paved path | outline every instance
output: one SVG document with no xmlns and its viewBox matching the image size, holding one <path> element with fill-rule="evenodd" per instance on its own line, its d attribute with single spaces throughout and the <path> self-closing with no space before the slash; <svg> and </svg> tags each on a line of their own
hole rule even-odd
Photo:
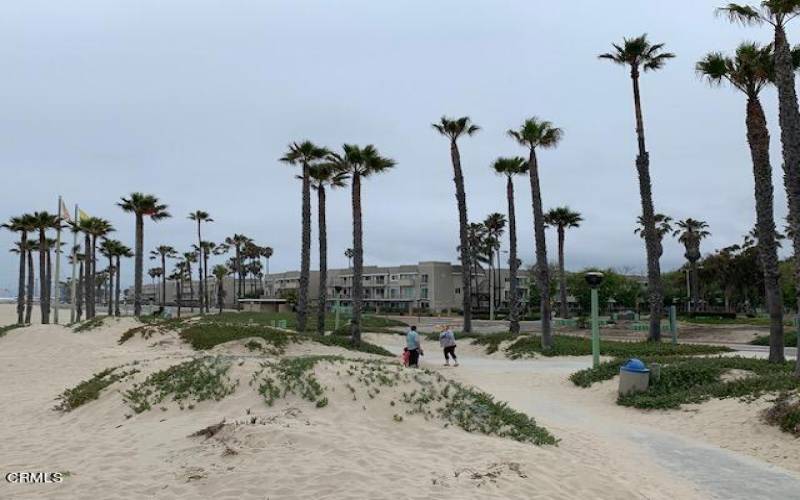
<svg viewBox="0 0 800 500">
<path fill-rule="evenodd" d="M 627 422 L 618 410 L 600 415 L 580 407 L 581 398 L 571 391 L 565 391 L 558 385 L 537 385 L 532 388 L 525 386 L 523 377 L 537 375 L 566 377 L 572 372 L 591 366 L 590 357 L 525 360 L 512 361 L 504 359 L 462 356 L 462 366 L 457 369 L 450 369 L 447 374 L 493 394 L 499 399 L 545 423 L 556 422 L 562 427 L 567 427 L 579 433 L 589 433 L 604 440 L 619 443 L 621 438 L 627 447 L 634 447 L 655 464 L 684 481 L 690 482 L 710 498 L 751 500 L 800 498 L 800 475 L 754 458 L 707 443 L 640 424 Z M 520 377 L 521 385 L 509 387 L 508 377 L 498 376 L 510 373 Z M 385 346 L 399 353 L 396 344 Z"/>
</svg>

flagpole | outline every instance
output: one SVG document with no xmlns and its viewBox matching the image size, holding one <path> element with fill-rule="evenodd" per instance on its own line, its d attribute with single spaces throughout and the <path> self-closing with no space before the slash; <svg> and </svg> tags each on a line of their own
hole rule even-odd
<svg viewBox="0 0 800 500">
<path fill-rule="evenodd" d="M 76 318 L 76 280 L 77 258 L 76 250 L 78 233 L 77 229 L 78 215 L 78 206 L 76 203 L 75 207 L 75 211 L 73 214 L 73 223 L 76 227 L 73 228 L 72 268 L 72 275 L 70 295 L 71 310 L 70 319 L 71 323 L 75 322 Z"/>
<path fill-rule="evenodd" d="M 54 323 L 59 324 L 59 301 L 60 297 L 59 290 L 60 275 L 61 237 L 62 207 L 62 198 L 59 194 L 58 201 L 58 216 L 56 246 L 56 254 L 55 271 L 53 287 L 54 295 Z"/>
</svg>

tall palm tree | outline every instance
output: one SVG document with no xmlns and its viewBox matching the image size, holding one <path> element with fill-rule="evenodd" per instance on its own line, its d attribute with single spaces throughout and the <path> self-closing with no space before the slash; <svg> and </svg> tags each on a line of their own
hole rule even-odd
<svg viewBox="0 0 800 500">
<path fill-rule="evenodd" d="M 47 259 L 49 252 L 46 235 L 48 230 L 55 228 L 58 223 L 58 216 L 45 212 L 34 212 L 31 221 L 32 225 L 38 233 L 39 268 L 41 324 L 49 324 L 50 310 L 50 287 L 47 276 Z"/>
<path fill-rule="evenodd" d="M 764 274 L 766 301 L 770 316 L 770 362 L 784 362 L 783 299 L 779 282 L 780 276 L 777 249 L 779 245 L 773 210 L 773 195 L 772 172 L 769 153 L 770 139 L 765 115 L 760 100 L 760 92 L 769 85 L 774 77 L 773 50 L 771 45 L 761 46 L 754 43 L 743 43 L 737 49 L 734 57 L 729 57 L 717 52 L 710 53 L 696 65 L 697 73 L 713 85 L 720 85 L 725 81 L 747 97 L 745 122 L 753 167 L 756 211 L 756 227 L 751 234 L 758 242 L 758 249 Z"/>
<path fill-rule="evenodd" d="M 327 298 L 327 242 L 326 219 L 326 187 L 336 188 L 346 186 L 347 173 L 339 168 L 335 161 L 313 164 L 309 174 L 311 178 L 312 188 L 316 190 L 318 197 L 319 270 L 319 281 L 317 319 L 317 331 L 318 335 L 324 335 Z"/>
<path fill-rule="evenodd" d="M 347 248 L 344 253 L 345 256 L 348 260 L 348 269 L 352 269 L 352 259 L 354 255 L 354 252 L 352 248 Z"/>
<path fill-rule="evenodd" d="M 547 256 L 544 214 L 541 193 L 537 152 L 538 148 L 546 149 L 555 148 L 560 142 L 564 132 L 550 122 L 533 117 L 526 120 L 518 130 L 509 130 L 507 134 L 529 150 L 528 168 L 532 197 L 532 205 L 535 240 L 537 285 L 540 291 L 542 336 L 541 340 L 543 348 L 548 350 L 553 347 L 553 342 L 551 326 L 550 282 Z"/>
<path fill-rule="evenodd" d="M 161 276 L 163 277 L 161 281 L 161 300 L 160 304 L 163 308 L 166 304 L 166 258 L 176 258 L 178 254 L 174 247 L 167 245 L 160 245 L 150 252 L 150 260 L 159 260 L 161 264 Z"/>
<path fill-rule="evenodd" d="M 8 222 L 2 225 L 2 227 L 11 231 L 19 233 L 20 237 L 18 244 L 19 261 L 18 282 L 17 307 L 18 324 L 25 324 L 25 304 L 26 262 L 28 247 L 28 233 L 34 229 L 32 218 L 31 214 L 24 214 L 20 216 L 10 218 Z"/>
<path fill-rule="evenodd" d="M 110 318 L 114 314 L 113 305 L 113 293 L 115 277 L 118 273 L 114 266 L 114 259 L 116 250 L 116 246 L 122 244 L 117 240 L 109 239 L 104 239 L 100 245 L 100 253 L 108 259 L 109 280 L 107 284 L 107 294 L 108 298 L 107 303 L 107 314 Z"/>
<path fill-rule="evenodd" d="M 726 14 L 731 21 L 758 25 L 766 23 L 774 28 L 773 54 L 774 74 L 773 80 L 778 91 L 779 113 L 779 120 L 783 158 L 784 180 L 789 211 L 788 220 L 794 250 L 795 288 L 800 290 L 800 109 L 797 98 L 794 72 L 797 66 L 786 32 L 786 25 L 800 14 L 800 0 L 764 0 L 759 7 L 730 3 L 725 7 L 718 9 L 719 13 Z M 783 362 L 783 342 L 775 338 L 770 340 L 771 348 L 770 360 L 773 360 L 773 343 L 775 346 L 775 363 L 780 350 L 781 362 Z M 795 375 L 800 377 L 800 336 L 799 334 Z M 800 294 L 798 294 L 796 309 L 800 316 Z"/>
<path fill-rule="evenodd" d="M 160 291 L 160 281 L 157 287 L 156 283 L 156 279 L 163 276 L 162 268 L 158 267 L 148 269 L 148 274 L 151 279 L 151 284 L 154 291 L 154 295 L 158 300 L 160 304 L 163 302 L 162 295 Z"/>
<path fill-rule="evenodd" d="M 266 263 L 266 281 L 270 280 L 269 279 L 269 260 L 273 255 L 274 252 L 272 247 L 266 246 L 262 248 L 262 255 L 265 259 Z"/>
<path fill-rule="evenodd" d="M 217 304 L 220 315 L 223 311 L 224 301 L 224 288 L 223 286 L 225 277 L 229 271 L 225 265 L 219 264 L 213 268 L 212 272 L 215 278 L 216 282 L 216 292 Z"/>
<path fill-rule="evenodd" d="M 201 241 L 200 247 L 203 257 L 203 276 L 204 284 L 203 289 L 204 301 L 206 312 L 210 312 L 209 303 L 208 288 L 207 283 L 209 271 L 208 270 L 208 261 L 211 254 L 215 252 L 217 245 L 216 243 L 209 241 Z"/>
<path fill-rule="evenodd" d="M 468 237 L 468 221 L 466 197 L 460 153 L 457 142 L 459 138 L 465 135 L 472 136 L 480 130 L 478 126 L 472 123 L 469 117 L 463 117 L 456 119 L 451 119 L 443 116 L 438 123 L 432 124 L 433 128 L 449 139 L 451 158 L 454 174 L 454 181 L 456 189 L 456 199 L 459 216 L 460 256 L 462 271 L 462 303 L 464 319 L 463 332 L 471 333 L 471 309 L 472 301 L 471 292 L 470 255 Z"/>
<path fill-rule="evenodd" d="M 505 229 L 506 221 L 505 215 L 498 213 L 492 213 L 487 216 L 483 223 L 487 231 L 487 243 L 489 251 L 490 271 L 492 271 L 491 288 L 491 295 L 490 299 L 492 302 L 490 310 L 490 319 L 494 321 L 494 311 L 499 300 L 499 280 L 496 274 L 501 269 L 500 258 L 500 251 L 501 239 Z M 497 266 L 494 268 L 493 259 L 496 260 Z"/>
<path fill-rule="evenodd" d="M 87 319 L 92 318 L 96 316 L 96 304 L 95 289 L 97 282 L 96 256 L 97 240 L 115 230 L 108 220 L 97 217 L 89 217 L 80 221 L 82 229 L 85 233 L 89 246 L 86 251 L 86 259 L 87 278 L 86 283 L 91 290 L 86 297 L 86 305 Z"/>
<path fill-rule="evenodd" d="M 510 284 L 509 312 L 510 330 L 511 334 L 518 334 L 520 330 L 518 310 L 518 288 L 517 277 L 518 269 L 516 223 L 515 213 L 513 176 L 528 173 L 528 163 L 523 157 L 514 157 L 512 158 L 498 158 L 492 165 L 493 170 L 498 174 L 506 177 L 506 192 L 508 207 L 508 212 L 510 247 L 510 274 L 509 278 Z"/>
<path fill-rule="evenodd" d="M 353 270 L 351 340 L 355 345 L 361 342 L 361 313 L 363 298 L 363 284 L 362 280 L 363 268 L 363 243 L 362 220 L 361 191 L 361 180 L 386 171 L 395 166 L 395 161 L 389 158 L 381 156 L 377 149 L 372 145 L 368 145 L 362 148 L 356 145 L 344 144 L 342 154 L 329 153 L 329 162 L 335 164 L 336 169 L 347 174 L 350 179 L 352 192 L 351 196 L 353 219 Z"/>
<path fill-rule="evenodd" d="M 235 253 L 232 269 L 234 278 L 234 300 L 236 309 L 241 309 L 241 305 L 238 300 L 243 293 L 243 289 L 241 277 L 242 261 L 242 254 L 243 248 L 247 242 L 252 241 L 247 236 L 240 234 L 235 234 L 231 237 L 226 237 L 225 242 L 228 248 L 233 248 Z M 237 275 L 241 278 L 237 284 Z"/>
<path fill-rule="evenodd" d="M 120 285 L 121 277 L 121 257 L 130 258 L 134 256 L 130 248 L 118 241 L 114 248 L 114 256 L 116 260 L 115 268 L 117 272 L 117 276 L 115 284 L 114 303 L 115 303 L 114 310 L 114 315 L 118 317 L 121 316 L 120 307 L 120 301 L 121 289 Z"/>
<path fill-rule="evenodd" d="M 80 252 L 80 244 L 74 246 L 70 255 L 70 261 L 71 265 L 73 262 L 79 266 L 77 283 L 75 283 L 75 308 L 76 314 L 74 320 L 75 321 L 80 323 L 83 312 L 83 291 L 84 269 L 84 254 Z M 76 232 L 80 231 L 77 224 L 73 224 L 72 231 Z"/>
<path fill-rule="evenodd" d="M 661 335 L 660 327 L 663 310 L 663 294 L 660 268 L 661 244 L 657 236 L 649 161 L 649 153 L 646 148 L 639 84 L 640 71 L 650 72 L 661 69 L 668 60 L 675 57 L 673 53 L 663 52 L 664 44 L 660 43 L 652 44 L 648 41 L 646 34 L 633 38 L 625 38 L 622 45 L 613 44 L 614 51 L 600 55 L 599 58 L 609 60 L 614 63 L 629 67 L 633 86 L 638 154 L 636 161 L 645 234 L 648 274 L 648 290 L 650 305 L 650 317 L 649 340 L 660 341 Z"/>
<path fill-rule="evenodd" d="M 691 271 L 691 294 L 690 303 L 693 305 L 692 310 L 696 310 L 698 302 L 699 290 L 698 270 L 697 263 L 701 257 L 700 246 L 701 240 L 712 234 L 707 230 L 708 224 L 703 221 L 687 218 L 676 223 L 676 229 L 673 234 L 685 248 L 685 257 L 689 263 Z"/>
<path fill-rule="evenodd" d="M 197 225 L 197 238 L 199 251 L 198 260 L 199 291 L 200 301 L 200 313 L 208 312 L 208 305 L 204 303 L 207 299 L 207 291 L 204 282 L 204 278 L 207 273 L 207 268 L 204 272 L 203 266 L 206 259 L 203 252 L 201 230 L 201 226 L 203 222 L 209 223 L 213 221 L 208 212 L 197 210 L 190 213 L 188 217 L 191 221 L 196 221 Z"/>
<path fill-rule="evenodd" d="M 295 142 L 289 145 L 289 149 L 280 161 L 293 165 L 300 165 L 302 169 L 302 204 L 301 267 L 297 308 L 297 316 L 298 330 L 302 332 L 306 329 L 308 310 L 308 292 L 310 276 L 311 217 L 310 187 L 311 183 L 310 172 L 312 165 L 325 159 L 329 153 L 327 149 L 316 145 L 307 140 L 300 143 Z"/>
<path fill-rule="evenodd" d="M 192 278 L 192 264 L 198 262 L 197 257 L 197 251 L 192 251 L 190 252 L 185 252 L 182 254 L 183 260 L 186 264 L 186 273 L 188 277 L 189 284 L 190 302 L 190 311 L 193 312 L 194 306 L 193 302 L 194 298 L 194 288 Z"/>
<path fill-rule="evenodd" d="M 134 214 L 136 223 L 135 234 L 135 259 L 134 263 L 135 267 L 134 284 L 134 314 L 138 317 L 141 313 L 141 299 L 143 272 L 144 238 L 144 218 L 149 217 L 152 221 L 157 222 L 171 216 L 167 211 L 167 205 L 161 203 L 157 197 L 139 192 L 134 192 L 127 198 L 123 197 L 118 205 L 126 212 Z"/>
<path fill-rule="evenodd" d="M 558 244 L 560 315 L 564 319 L 569 318 L 569 309 L 567 301 L 567 295 L 564 251 L 565 237 L 565 230 L 569 228 L 578 228 L 583 219 L 580 213 L 572 211 L 568 206 L 564 206 L 551 209 L 545 214 L 544 218 L 547 225 L 557 228 Z"/>
</svg>

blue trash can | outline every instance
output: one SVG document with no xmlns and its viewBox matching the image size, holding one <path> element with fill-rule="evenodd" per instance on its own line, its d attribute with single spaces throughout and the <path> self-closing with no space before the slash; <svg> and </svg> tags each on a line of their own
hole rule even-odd
<svg viewBox="0 0 800 500">
<path fill-rule="evenodd" d="M 650 371 L 646 366 L 644 362 L 636 358 L 631 358 L 624 363 L 620 368 L 619 394 L 624 395 L 637 392 L 643 392 L 647 390 L 649 386 Z"/>
</svg>

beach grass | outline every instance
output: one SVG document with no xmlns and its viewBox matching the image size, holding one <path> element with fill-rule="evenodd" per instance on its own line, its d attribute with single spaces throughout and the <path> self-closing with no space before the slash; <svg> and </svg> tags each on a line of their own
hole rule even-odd
<svg viewBox="0 0 800 500">
<path fill-rule="evenodd" d="M 66 390 L 57 397 L 58 403 L 54 409 L 58 411 L 67 412 L 71 411 L 91 401 L 98 399 L 101 391 L 112 384 L 138 372 L 137 368 L 126 371 L 122 371 L 119 367 L 112 367 L 104 370 L 95 374 L 89 379 L 81 382 L 76 386 Z"/>
<path fill-rule="evenodd" d="M 15 323 L 13 324 L 5 325 L 0 327 L 0 337 L 2 337 L 8 333 L 10 331 L 18 328 L 22 328 L 30 325 L 25 324 L 19 324 Z"/>
<path fill-rule="evenodd" d="M 674 344 L 666 342 L 632 341 L 620 341 L 600 340 L 600 354 L 604 356 L 627 357 L 658 356 L 711 354 L 731 351 L 730 347 L 698 344 Z M 506 355 L 512 359 L 533 357 L 538 355 L 550 357 L 557 356 L 583 356 L 592 354 L 591 338 L 562 335 L 553 335 L 553 348 L 546 350 L 542 348 L 540 336 L 532 335 L 521 335 L 505 349 Z M 492 346 L 493 341 L 485 340 L 487 346 Z M 501 335 L 495 339 L 506 340 Z M 510 336 L 507 340 L 514 340 Z"/>
<path fill-rule="evenodd" d="M 685 404 L 700 403 L 710 399 L 741 398 L 754 398 L 770 392 L 797 389 L 800 383 L 793 375 L 793 365 L 789 363 L 774 364 L 762 359 L 738 357 L 724 357 L 656 356 L 642 359 L 648 364 L 658 361 L 662 366 L 659 380 L 653 383 L 647 391 L 620 396 L 616 402 L 621 405 L 645 409 L 676 409 Z M 573 373 L 570 378 L 573 383 L 581 387 L 588 387 L 597 382 L 610 379 L 619 374 L 619 367 L 625 362 L 622 358 L 600 364 L 598 368 L 590 368 Z M 747 375 L 723 381 L 723 375 L 731 370 L 739 370 Z"/>
</svg>

